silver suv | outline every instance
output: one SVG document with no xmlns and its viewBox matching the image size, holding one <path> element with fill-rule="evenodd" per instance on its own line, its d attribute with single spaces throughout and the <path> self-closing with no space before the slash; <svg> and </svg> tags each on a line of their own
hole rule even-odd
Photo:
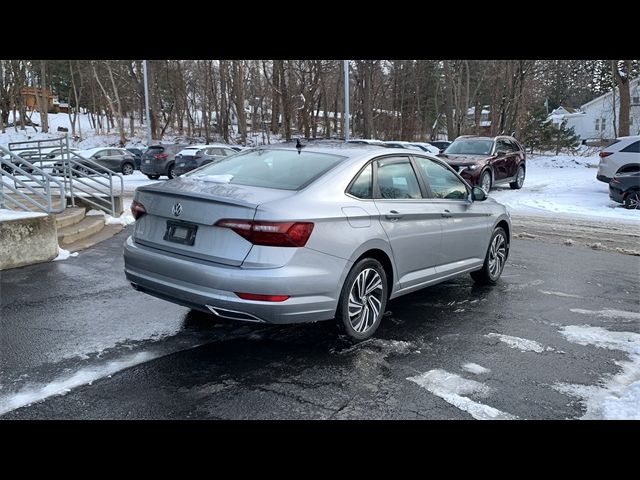
<svg viewBox="0 0 640 480">
<path fill-rule="evenodd" d="M 632 136 L 620 137 L 608 145 L 599 153 L 600 160 L 596 179 L 608 183 L 612 180 L 615 175 L 619 173 L 626 173 L 640 170 L 640 135 Z"/>
</svg>

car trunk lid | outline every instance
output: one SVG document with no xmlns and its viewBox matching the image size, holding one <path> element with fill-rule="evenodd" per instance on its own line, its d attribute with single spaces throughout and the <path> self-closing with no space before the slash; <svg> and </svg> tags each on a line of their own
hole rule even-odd
<svg viewBox="0 0 640 480">
<path fill-rule="evenodd" d="M 293 195 L 292 191 L 271 189 L 230 184 L 187 177 L 183 177 L 166 182 L 138 188 L 136 200 L 143 204 L 147 213 L 137 220 L 133 239 L 138 243 L 177 254 L 232 266 L 239 266 L 251 250 L 252 244 L 228 228 L 214 227 L 217 220 L 226 219 L 252 220 L 259 204 Z"/>
</svg>

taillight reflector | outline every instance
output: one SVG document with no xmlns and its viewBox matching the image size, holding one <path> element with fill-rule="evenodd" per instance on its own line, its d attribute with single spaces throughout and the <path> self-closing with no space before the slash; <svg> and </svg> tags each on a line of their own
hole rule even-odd
<svg viewBox="0 0 640 480">
<path fill-rule="evenodd" d="M 599 154 L 600 157 L 603 158 L 607 157 L 608 156 L 612 155 L 613 152 L 607 152 L 601 151 Z"/>
<path fill-rule="evenodd" d="M 314 224 L 310 222 L 268 222 L 252 221 L 232 219 L 222 219 L 215 223 L 215 226 L 229 228 L 253 244 L 267 246 L 294 247 L 301 247 L 305 246 L 313 230 Z"/>
<path fill-rule="evenodd" d="M 287 295 L 270 295 L 254 294 L 248 293 L 234 292 L 239 298 L 246 300 L 264 301 L 271 302 L 281 302 L 286 300 L 290 297 Z"/>
<path fill-rule="evenodd" d="M 131 205 L 131 211 L 133 216 L 136 220 L 146 213 L 146 209 L 143 204 L 140 203 L 135 200 L 134 199 Z"/>
</svg>

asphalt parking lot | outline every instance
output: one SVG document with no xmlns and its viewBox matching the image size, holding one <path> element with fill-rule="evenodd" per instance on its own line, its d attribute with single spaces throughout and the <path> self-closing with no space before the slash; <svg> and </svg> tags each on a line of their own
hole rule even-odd
<svg viewBox="0 0 640 480">
<path fill-rule="evenodd" d="M 628 407 L 629 392 L 623 388 L 640 378 L 640 257 L 516 237 L 499 286 L 478 288 L 467 275 L 389 302 L 386 316 L 375 338 L 354 346 L 341 336 L 331 322 L 305 325 L 275 326 L 217 322 L 210 317 L 136 292 L 125 282 L 120 251 L 129 229 L 73 259 L 1 272 L 1 314 L 0 419 L 8 419 L 408 419 L 534 419 L 611 418 Z"/>
</svg>

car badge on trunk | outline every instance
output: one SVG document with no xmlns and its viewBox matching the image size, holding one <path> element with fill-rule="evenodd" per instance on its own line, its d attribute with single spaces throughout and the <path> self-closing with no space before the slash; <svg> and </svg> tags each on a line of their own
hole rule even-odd
<svg viewBox="0 0 640 480">
<path fill-rule="evenodd" d="M 182 211 L 182 206 L 179 202 L 175 204 L 172 209 L 172 212 L 176 217 L 180 215 Z"/>
</svg>

